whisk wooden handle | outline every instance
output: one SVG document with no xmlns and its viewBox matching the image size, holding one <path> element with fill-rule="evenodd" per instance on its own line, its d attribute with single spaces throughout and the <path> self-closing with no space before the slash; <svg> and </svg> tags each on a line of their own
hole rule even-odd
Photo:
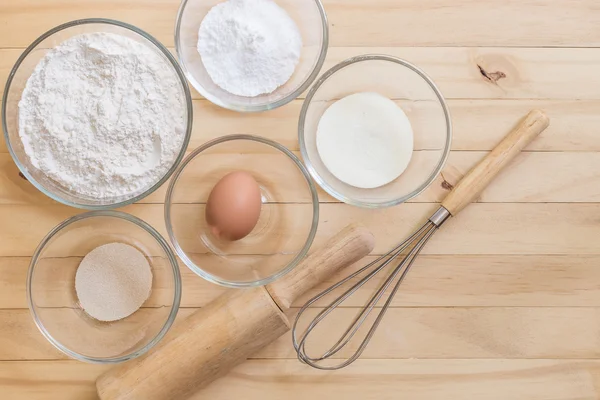
<svg viewBox="0 0 600 400">
<path fill-rule="evenodd" d="M 465 177 L 457 184 L 447 197 L 443 200 L 442 205 L 445 208 L 454 216 L 460 212 L 463 208 L 476 199 L 503 168 L 549 125 L 549 119 L 543 111 L 539 110 L 532 110 L 479 164 L 469 171 Z"/>
</svg>

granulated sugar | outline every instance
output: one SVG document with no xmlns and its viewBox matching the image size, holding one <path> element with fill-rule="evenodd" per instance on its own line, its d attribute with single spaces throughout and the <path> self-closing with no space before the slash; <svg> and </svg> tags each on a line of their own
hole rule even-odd
<svg viewBox="0 0 600 400">
<path fill-rule="evenodd" d="M 181 83 L 172 65 L 162 56 L 146 45 L 124 36 L 110 33 L 89 33 L 72 37 L 50 50 L 41 60 L 26 83 L 19 106 L 19 132 L 25 151 L 32 165 L 53 180 L 76 194 L 100 199 L 135 195 L 147 190 L 164 176 L 177 158 L 184 140 L 186 128 L 186 105 Z"/>
<path fill-rule="evenodd" d="M 80 264 L 76 273 L 75 288 L 80 304 L 87 314 L 100 321 L 114 321 L 122 319 L 132 314 L 140 308 L 149 296 L 152 285 L 152 273 L 151 268 L 143 253 L 129 245 L 121 243 L 109 243 L 96 248 L 86 255 Z"/>
<path fill-rule="evenodd" d="M 207 72 L 216 85 L 235 95 L 250 97 L 272 92 L 290 79 L 300 59 L 302 40 L 299 30 L 293 19 L 279 6 L 273 0 L 230 0 L 218 4 L 209 11 L 201 23 L 198 35 L 198 49 Z"/>
</svg>

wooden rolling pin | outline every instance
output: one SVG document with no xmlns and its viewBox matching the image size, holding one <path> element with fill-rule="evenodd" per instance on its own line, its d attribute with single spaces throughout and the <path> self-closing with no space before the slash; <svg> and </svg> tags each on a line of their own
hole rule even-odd
<svg viewBox="0 0 600 400">
<path fill-rule="evenodd" d="M 299 296 L 325 280 L 342 268 L 360 260 L 374 248 L 374 238 L 368 230 L 351 224 L 331 239 L 320 249 L 309 256 L 292 271 L 279 280 L 267 286 L 243 290 L 230 290 L 174 327 L 167 338 L 148 355 L 118 366 L 99 377 L 96 383 L 98 395 L 103 400 L 180 400 L 185 399 L 224 374 L 253 354 L 278 338 L 290 329 L 290 324 L 284 313 Z"/>
</svg>

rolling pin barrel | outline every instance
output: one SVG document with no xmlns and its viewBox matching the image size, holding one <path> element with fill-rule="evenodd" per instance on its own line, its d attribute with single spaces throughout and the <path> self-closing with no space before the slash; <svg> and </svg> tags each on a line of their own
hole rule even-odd
<svg viewBox="0 0 600 400">
<path fill-rule="evenodd" d="M 282 335 L 290 329 L 289 322 L 282 310 L 288 308 L 295 299 L 342 268 L 362 258 L 373 249 L 374 239 L 370 232 L 361 227 L 349 226 L 298 265 L 294 271 L 279 281 L 265 288 L 260 287 L 246 290 L 230 290 L 174 327 L 162 343 L 148 355 L 121 365 L 103 374 L 96 382 L 98 394 L 101 400 L 181 400 L 187 398 Z"/>
<path fill-rule="evenodd" d="M 98 395 L 103 400 L 143 399 L 148 400 L 186 399 L 198 389 L 218 378 L 230 368 L 244 361 L 250 355 L 277 338 L 288 330 L 289 324 L 286 318 L 273 302 L 267 292 L 260 287 L 255 290 L 231 290 L 177 325 L 170 334 L 170 340 L 147 357 L 127 363 L 102 375 L 97 382 Z"/>
</svg>

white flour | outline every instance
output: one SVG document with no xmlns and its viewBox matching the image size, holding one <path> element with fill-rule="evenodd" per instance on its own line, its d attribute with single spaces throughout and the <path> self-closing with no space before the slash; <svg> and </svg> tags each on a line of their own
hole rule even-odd
<svg viewBox="0 0 600 400">
<path fill-rule="evenodd" d="M 409 119 L 400 107 L 391 100 L 377 93 L 365 92 L 347 96 L 331 105 L 324 113 L 319 122 L 317 130 L 317 148 L 319 155 L 327 169 L 340 180 L 352 186 L 360 188 L 376 188 L 390 183 L 403 173 L 409 164 L 412 157 L 413 147 L 413 132 Z"/>
<path fill-rule="evenodd" d="M 123 36 L 109 33 L 89 33 L 70 38 L 48 52 L 37 66 L 26 84 L 19 106 L 19 133 L 30 162 L 50 178 L 77 194 L 97 198 L 107 198 L 138 194 L 154 185 L 168 170 L 180 151 L 185 134 L 185 99 L 180 83 L 172 66 L 163 58 L 145 45 Z"/>
<path fill-rule="evenodd" d="M 235 95 L 250 97 L 272 92 L 290 79 L 300 58 L 302 43 L 301 35 L 295 23 L 287 13 L 272 0 L 230 0 L 216 5 L 207 13 L 200 26 L 198 36 L 198 49 L 207 72 L 216 85 Z"/>
<path fill-rule="evenodd" d="M 148 298 L 152 287 L 152 273 L 151 268 L 143 253 L 134 247 L 121 243 L 110 243 L 95 248 L 84 257 L 77 270 L 75 280 L 75 287 L 78 299 L 83 309 L 92 317 L 101 321 L 115 321 L 127 317 L 139 309 Z"/>
</svg>

